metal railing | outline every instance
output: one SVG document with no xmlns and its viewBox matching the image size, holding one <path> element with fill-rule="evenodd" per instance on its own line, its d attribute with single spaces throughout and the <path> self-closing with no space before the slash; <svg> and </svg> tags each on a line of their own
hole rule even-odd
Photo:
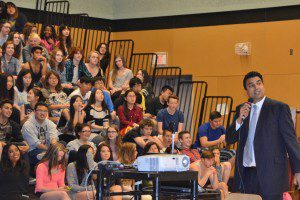
<svg viewBox="0 0 300 200">
<path fill-rule="evenodd" d="M 201 110 L 203 99 L 206 95 L 207 91 L 207 83 L 204 81 L 181 81 L 180 84 L 178 96 L 179 98 L 179 109 L 183 112 L 184 118 L 184 125 L 183 130 L 187 130 L 188 131 L 194 136 L 198 133 L 197 132 L 199 126 Z"/>
<path fill-rule="evenodd" d="M 153 53 L 133 53 L 132 56 L 131 61 L 131 65 L 130 67 L 133 73 L 133 74 L 137 74 L 138 70 L 141 69 L 145 70 L 148 72 L 149 76 L 153 76 L 154 74 L 155 69 L 157 65 L 157 54 Z"/>
<path fill-rule="evenodd" d="M 166 85 L 172 86 L 174 90 L 174 94 L 178 94 L 179 89 L 180 85 L 179 85 L 181 78 L 181 68 L 179 67 L 156 67 L 153 74 L 152 81 L 154 93 L 155 96 L 159 96 L 161 88 Z"/>
<path fill-rule="evenodd" d="M 113 68 L 115 64 L 115 63 L 114 59 L 116 55 L 123 55 L 126 63 L 126 65 L 129 69 L 131 65 L 131 60 L 134 49 L 134 41 L 130 39 L 126 39 L 128 40 L 111 40 L 108 42 L 110 57 L 110 59 L 111 57 L 109 66 L 107 69 L 107 81 L 108 79 L 109 73 Z"/>
</svg>

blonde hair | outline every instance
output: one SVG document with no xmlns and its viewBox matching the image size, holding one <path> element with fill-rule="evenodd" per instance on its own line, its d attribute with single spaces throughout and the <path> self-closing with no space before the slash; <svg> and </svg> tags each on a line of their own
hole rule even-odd
<svg viewBox="0 0 300 200">
<path fill-rule="evenodd" d="M 93 53 L 96 53 L 98 56 L 99 64 L 100 62 L 100 53 L 97 51 L 94 50 L 90 51 L 87 55 L 87 59 L 86 57 L 87 62 L 90 62 L 90 58 Z"/>
<path fill-rule="evenodd" d="M 39 35 L 36 33 L 31 33 L 28 38 L 29 39 L 33 39 L 37 38 L 37 39 L 41 40 Z"/>
</svg>

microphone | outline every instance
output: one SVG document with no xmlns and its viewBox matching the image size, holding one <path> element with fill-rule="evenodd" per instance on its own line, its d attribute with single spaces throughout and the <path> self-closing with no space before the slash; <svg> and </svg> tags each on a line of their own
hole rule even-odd
<svg viewBox="0 0 300 200">
<path fill-rule="evenodd" d="M 251 103 L 251 105 L 254 101 L 254 99 L 253 98 L 249 98 L 247 103 Z M 242 118 L 242 123 L 246 117 L 244 115 Z M 250 108 L 251 110 L 251 107 Z"/>
</svg>

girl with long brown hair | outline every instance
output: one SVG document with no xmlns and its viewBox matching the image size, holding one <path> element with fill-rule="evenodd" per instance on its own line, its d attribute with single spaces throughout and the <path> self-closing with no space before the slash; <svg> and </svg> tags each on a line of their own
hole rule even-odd
<svg viewBox="0 0 300 200">
<path fill-rule="evenodd" d="M 50 199 L 65 200 L 70 200 L 70 197 L 68 195 L 68 188 L 65 184 L 64 180 L 65 180 L 66 165 L 67 161 L 66 154 L 66 149 L 63 144 L 57 142 L 57 143 L 51 145 L 38 165 L 36 171 L 36 181 L 35 194 L 40 197 L 40 199 L 46 200 Z"/>
<path fill-rule="evenodd" d="M 66 59 L 64 55 L 63 54 L 62 50 L 58 49 L 60 48 L 55 48 L 52 52 L 50 58 L 49 65 L 52 70 L 57 72 L 59 75 L 61 83 L 61 85 L 63 88 L 67 88 L 69 89 L 73 88 L 73 87 L 71 83 L 67 83 L 66 76 Z"/>
<path fill-rule="evenodd" d="M 115 62 L 114 68 L 109 74 L 109 80 L 108 84 L 109 84 L 110 91 L 112 95 L 117 92 L 119 93 L 117 96 L 122 93 L 125 93 L 126 90 L 129 89 L 129 82 L 132 77 L 133 79 L 133 74 L 131 70 L 127 68 L 125 59 L 124 59 L 123 55 L 117 55 L 114 60 Z"/>
<path fill-rule="evenodd" d="M 72 46 L 73 46 L 70 31 L 71 31 L 70 27 L 69 27 L 65 25 L 61 25 L 59 28 L 59 38 L 58 36 L 59 44 L 58 42 L 57 47 L 62 50 L 64 56 L 66 57 L 70 54 Z"/>
</svg>

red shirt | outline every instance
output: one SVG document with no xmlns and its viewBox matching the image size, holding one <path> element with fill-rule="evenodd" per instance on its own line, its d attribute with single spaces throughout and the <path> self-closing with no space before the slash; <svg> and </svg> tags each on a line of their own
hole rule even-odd
<svg viewBox="0 0 300 200">
<path fill-rule="evenodd" d="M 196 161 L 201 159 L 201 157 L 199 151 L 196 149 L 183 149 L 182 148 L 181 153 L 186 155 L 190 157 L 190 163 L 192 163 Z"/>
<path fill-rule="evenodd" d="M 127 113 L 125 115 L 124 110 L 124 105 L 122 105 L 118 107 L 117 114 L 119 116 L 120 122 L 120 130 L 128 126 L 133 126 L 134 123 L 138 123 L 143 119 L 143 115 L 142 108 L 139 107 L 135 105 L 134 106 L 132 110 L 127 109 Z"/>
</svg>

